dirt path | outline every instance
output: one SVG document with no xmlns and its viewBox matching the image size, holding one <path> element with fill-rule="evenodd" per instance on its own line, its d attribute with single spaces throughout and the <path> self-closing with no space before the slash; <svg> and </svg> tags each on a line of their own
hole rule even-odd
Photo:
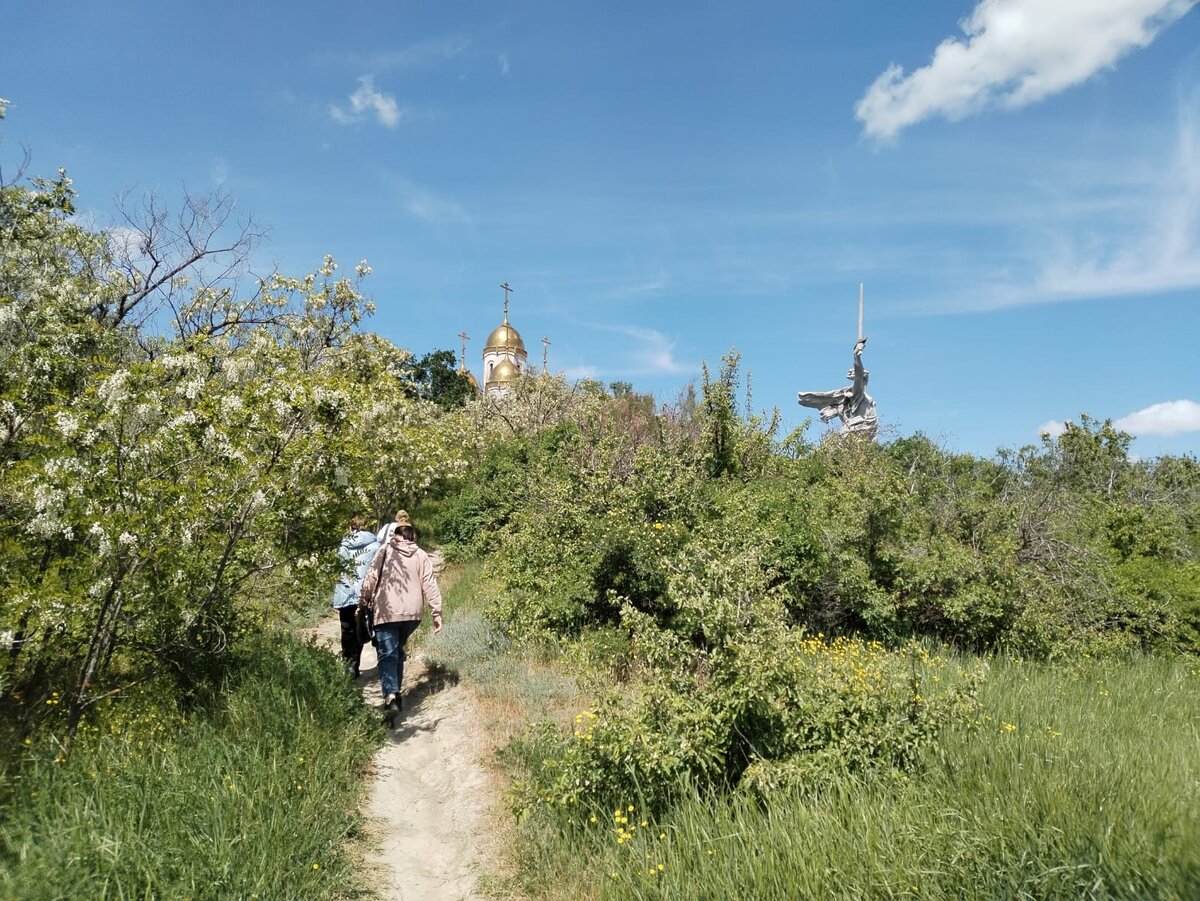
<svg viewBox="0 0 1200 901">
<path fill-rule="evenodd" d="M 364 813 L 372 820 L 368 831 L 381 849 L 377 859 L 366 860 L 371 887 L 380 898 L 431 901 L 480 898 L 476 891 L 494 793 L 482 761 L 484 732 L 469 692 L 450 675 L 432 671 L 410 643 L 403 684 L 403 710 L 385 744 L 373 761 L 374 778 Z M 360 680 L 365 703 L 377 710 L 381 704 L 375 649 L 367 645 L 362 654 Z M 338 617 L 332 612 L 315 630 L 318 640 L 336 649 L 340 643 Z M 442 560 L 435 555 L 435 565 L 440 569 Z"/>
</svg>

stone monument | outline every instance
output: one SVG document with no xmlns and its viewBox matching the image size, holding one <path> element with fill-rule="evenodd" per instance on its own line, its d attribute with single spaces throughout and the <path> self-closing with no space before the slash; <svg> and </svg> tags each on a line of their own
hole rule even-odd
<svg viewBox="0 0 1200 901">
<path fill-rule="evenodd" d="M 863 366 L 861 356 L 867 340 L 862 334 L 863 312 L 863 286 L 860 282 L 858 310 L 858 338 L 853 351 L 853 366 L 847 373 L 847 378 L 851 380 L 851 385 L 825 392 L 800 392 L 797 399 L 801 406 L 817 409 L 823 423 L 838 417 L 843 422 L 838 434 L 862 434 L 873 440 L 877 436 L 878 425 L 875 401 L 866 391 L 869 373 Z"/>
<path fill-rule="evenodd" d="M 839 434 L 862 434 L 873 440 L 876 436 L 878 427 L 875 401 L 866 391 L 869 373 L 863 366 L 861 357 L 867 338 L 861 337 L 855 344 L 853 354 L 853 367 L 847 372 L 847 378 L 851 380 L 851 385 L 824 392 L 800 392 L 797 399 L 801 406 L 817 409 L 823 423 L 836 418 L 840 418 L 842 422 Z"/>
</svg>

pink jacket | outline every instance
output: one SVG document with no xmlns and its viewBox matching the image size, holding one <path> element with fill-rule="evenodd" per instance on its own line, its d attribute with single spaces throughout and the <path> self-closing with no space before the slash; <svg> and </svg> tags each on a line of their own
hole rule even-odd
<svg viewBox="0 0 1200 901">
<path fill-rule="evenodd" d="M 398 533 L 394 535 L 376 554 L 364 579 L 359 597 L 359 603 L 371 609 L 376 624 L 421 620 L 425 603 L 434 614 L 441 614 L 442 600 L 429 555 L 414 542 L 405 540 Z"/>
</svg>

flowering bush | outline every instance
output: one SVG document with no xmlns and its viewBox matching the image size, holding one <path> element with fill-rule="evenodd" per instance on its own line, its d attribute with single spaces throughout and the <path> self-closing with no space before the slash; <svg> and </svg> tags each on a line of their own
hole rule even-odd
<svg viewBox="0 0 1200 901">
<path fill-rule="evenodd" d="M 218 666 L 226 646 L 298 597 L 327 588 L 340 567 L 333 547 L 352 511 L 382 511 L 463 473 L 473 446 L 466 420 L 409 397 L 399 373 L 409 354 L 358 328 L 373 309 L 358 287 L 370 268 L 361 263 L 353 278 L 339 277 L 332 257 L 302 279 L 275 275 L 259 280 L 249 299 L 177 275 L 158 309 L 172 312 L 164 329 L 152 317 L 137 324 L 117 313 L 145 294 L 115 262 L 110 236 L 83 228 L 72 219 L 73 193 L 68 178 L 3 187 L 0 227 L 0 548 L 0 702 L 47 713 L 42 700 L 57 691 L 72 735 L 87 707 L 133 684 L 166 675 L 187 691 Z"/>
<path fill-rule="evenodd" d="M 832 639 L 795 630 L 756 626 L 744 630 L 742 638 L 691 662 L 690 674 L 665 663 L 672 655 L 646 655 L 637 688 L 602 691 L 594 707 L 577 716 L 574 731 L 552 744 L 521 803 L 597 807 L 640 796 L 655 810 L 661 810 L 683 786 L 709 788 L 738 787 L 764 796 L 779 788 L 814 788 L 834 774 L 904 771 L 916 764 L 919 753 L 948 723 L 971 720 L 980 672 L 960 672 L 916 643 L 897 649 L 845 637 Z"/>
</svg>

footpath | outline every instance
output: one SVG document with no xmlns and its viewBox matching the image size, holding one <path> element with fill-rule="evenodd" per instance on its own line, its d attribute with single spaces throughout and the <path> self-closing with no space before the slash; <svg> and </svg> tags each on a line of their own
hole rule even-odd
<svg viewBox="0 0 1200 901">
<path fill-rule="evenodd" d="M 484 752 L 484 730 L 469 692 L 450 675 L 432 670 L 410 641 L 403 686 L 403 708 L 385 744 L 372 761 L 372 787 L 363 813 L 369 818 L 367 833 L 369 843 L 380 850 L 366 853 L 362 875 L 365 885 L 383 899 L 411 901 L 459 901 L 483 897 L 475 892 L 483 867 L 494 792 L 482 759 Z M 368 645 L 363 651 L 359 681 L 365 704 L 378 711 L 381 703 L 375 650 Z M 333 611 L 316 628 L 316 639 L 336 650 L 340 645 L 340 624 Z M 436 569 L 442 566 L 440 555 L 433 554 Z"/>
</svg>

